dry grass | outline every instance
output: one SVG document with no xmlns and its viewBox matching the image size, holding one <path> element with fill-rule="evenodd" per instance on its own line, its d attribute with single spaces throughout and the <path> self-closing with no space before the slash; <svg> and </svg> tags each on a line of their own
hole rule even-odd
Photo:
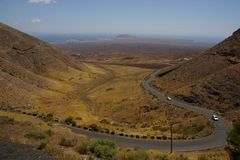
<svg viewBox="0 0 240 160">
<path fill-rule="evenodd" d="M 12 113 L 0 111 L 0 116 L 7 116 L 10 118 L 14 118 L 14 124 L 4 124 L 0 126 L 0 139 L 7 139 L 16 142 L 20 143 L 33 145 L 37 148 L 42 142 L 46 142 L 47 144 L 43 150 L 47 153 L 55 157 L 56 159 L 67 160 L 71 159 L 72 160 L 84 159 L 88 157 L 88 155 L 82 155 L 77 152 L 78 151 L 76 147 L 82 145 L 82 143 L 88 139 L 86 137 L 81 135 L 72 133 L 70 130 L 58 125 L 46 123 L 42 121 L 31 116 Z M 204 155 L 209 160 L 228 160 L 229 158 L 226 151 L 222 148 L 218 149 L 215 149 L 203 151 L 189 152 L 175 152 L 171 155 L 167 152 L 162 152 L 158 150 L 148 150 L 147 153 L 151 155 L 151 159 L 155 160 L 156 155 L 166 155 L 169 157 L 179 157 L 179 155 L 183 155 L 189 158 L 189 160 L 198 160 L 198 158 Z M 35 139 L 29 138 L 25 136 L 26 133 L 33 130 L 36 131 L 49 133 L 48 129 L 51 130 L 51 134 L 46 138 L 42 140 Z M 68 140 L 74 141 L 73 145 L 69 147 L 61 146 L 60 143 L 63 138 L 65 138 Z M 119 154 L 124 154 L 137 149 L 129 148 L 117 148 Z"/>
<path fill-rule="evenodd" d="M 0 100 L 0 106 L 6 106 L 17 107 L 28 112 L 35 112 L 47 114 L 51 113 L 53 117 L 62 120 L 70 116 L 74 117 L 78 124 L 85 125 L 95 124 L 100 127 L 116 131 L 116 133 L 124 133 L 140 135 L 160 135 L 169 136 L 169 117 L 173 116 L 171 115 L 170 111 L 175 109 L 175 129 L 192 126 L 199 123 L 204 126 L 203 130 L 196 133 L 190 133 L 190 136 L 204 136 L 211 132 L 211 127 L 203 117 L 182 109 L 176 108 L 160 101 L 153 97 L 142 88 L 142 82 L 146 76 L 154 70 L 128 66 L 132 63 L 137 64 L 158 64 L 170 61 L 162 57 L 142 55 L 127 57 L 120 54 L 102 55 L 95 57 L 90 57 L 85 60 L 97 62 L 99 57 L 102 64 L 94 63 L 84 63 L 72 58 L 56 48 L 34 38 L 1 24 L 0 31 L 4 38 L 0 38 Z M 80 159 L 84 157 L 76 152 L 73 147 L 65 147 L 59 145 L 60 140 L 64 137 L 76 139 L 79 143 L 87 139 L 85 136 L 72 133 L 70 130 L 58 125 L 41 121 L 30 116 L 0 111 L 0 115 L 5 115 L 15 119 L 16 123 L 12 124 L 5 124 L 0 126 L 0 137 L 4 139 L 10 139 L 11 141 L 38 146 L 42 141 L 25 137 L 26 133 L 32 130 L 39 132 L 45 132 L 51 129 L 52 135 L 44 139 L 47 143 L 44 150 L 49 153 L 60 159 Z M 226 155 L 224 151 L 220 152 L 213 150 L 211 154 L 219 154 Z M 183 133 L 175 132 L 174 137 L 183 136 Z M 196 155 L 199 153 L 189 153 L 189 156 Z M 122 65 L 108 65 L 113 63 L 117 63 Z"/>
</svg>

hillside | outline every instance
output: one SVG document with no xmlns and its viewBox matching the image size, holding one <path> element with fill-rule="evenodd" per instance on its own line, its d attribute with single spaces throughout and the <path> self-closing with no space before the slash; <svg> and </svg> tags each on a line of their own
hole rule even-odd
<svg viewBox="0 0 240 160">
<path fill-rule="evenodd" d="M 142 87 L 142 83 L 147 76 L 151 73 L 153 69 L 145 68 L 152 61 L 144 62 L 146 64 L 139 66 L 115 65 L 110 64 L 116 59 L 120 62 L 124 60 L 117 57 L 109 57 L 109 64 L 102 64 L 97 61 L 93 63 L 89 63 L 75 59 L 66 54 L 62 51 L 44 42 L 18 31 L 1 23 L 0 28 L 1 41 L 0 60 L 0 109 L 4 108 L 11 112 L 10 108 L 17 108 L 22 111 L 29 113 L 36 113 L 40 115 L 52 115 L 55 119 L 64 120 L 72 116 L 78 125 L 87 126 L 95 125 L 99 128 L 104 128 L 118 132 L 123 132 L 129 134 L 169 135 L 169 130 L 167 129 L 169 123 L 167 117 L 171 109 L 166 103 L 162 103 L 155 99 L 147 92 Z M 207 135 L 211 132 L 211 127 L 206 119 L 200 115 L 197 115 L 183 109 L 177 109 L 179 121 L 175 123 L 176 132 L 175 137 L 181 137 L 184 133 L 178 129 L 184 127 L 188 128 L 196 125 L 201 121 L 201 131 L 197 132 L 190 132 L 187 136 L 191 137 L 196 136 L 201 137 Z M 123 58 L 127 58 L 129 64 L 137 61 L 128 56 Z M 162 58 L 157 61 L 163 67 L 166 60 Z M 138 59 L 143 62 L 144 58 L 143 56 Z M 184 116 L 184 124 L 181 120 Z M 161 121 L 161 127 L 157 124 Z"/>
<path fill-rule="evenodd" d="M 50 97 L 53 95 L 61 97 L 61 94 L 72 90 L 75 83 L 80 83 L 78 79 L 88 79 L 89 76 L 87 67 L 81 64 L 75 62 L 75 60 L 58 49 L 42 41 L 16 30 L 4 24 L 0 24 L 0 103 L 2 107 L 7 106 L 30 108 L 39 101 Z"/>
<path fill-rule="evenodd" d="M 240 70 L 240 29 L 235 32 L 231 36 L 212 48 L 198 56 L 195 57 L 190 61 L 182 65 L 182 66 L 166 75 L 160 77 L 154 84 L 159 88 L 172 93 L 177 97 L 183 100 L 191 103 L 195 103 L 220 112 L 228 118 L 232 120 L 239 117 L 240 111 Z"/>
</svg>

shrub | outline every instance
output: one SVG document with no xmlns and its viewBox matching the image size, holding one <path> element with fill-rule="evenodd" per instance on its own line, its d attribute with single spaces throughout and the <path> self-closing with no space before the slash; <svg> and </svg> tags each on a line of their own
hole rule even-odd
<svg viewBox="0 0 240 160">
<path fill-rule="evenodd" d="M 147 139 L 147 136 L 142 136 L 143 139 Z"/>
<path fill-rule="evenodd" d="M 103 145 L 108 146 L 112 148 L 115 148 L 116 147 L 114 142 L 113 141 L 105 140 L 98 140 L 92 139 L 91 141 L 90 139 L 89 145 L 88 145 L 91 152 L 92 148 L 93 150 L 95 146 L 99 145 Z"/>
<path fill-rule="evenodd" d="M 28 121 L 24 121 L 20 123 L 20 125 L 25 126 L 31 126 L 32 124 L 32 122 Z"/>
<path fill-rule="evenodd" d="M 156 155 L 155 157 L 154 155 L 154 160 L 170 160 L 170 158 L 166 155 Z"/>
<path fill-rule="evenodd" d="M 81 144 L 76 147 L 76 151 L 81 154 L 87 154 L 88 152 L 88 143 L 86 142 L 82 142 Z"/>
<path fill-rule="evenodd" d="M 89 155 L 87 160 L 96 160 L 94 156 L 93 155 Z"/>
<path fill-rule="evenodd" d="M 71 138 L 67 139 L 68 138 L 62 138 L 59 144 L 62 146 L 68 147 L 72 147 L 76 145 L 77 141 L 74 139 L 69 139 Z"/>
<path fill-rule="evenodd" d="M 25 135 L 25 137 L 29 138 L 38 139 L 44 139 L 48 137 L 48 136 L 45 132 L 37 131 L 31 130 L 33 131 L 28 131 Z"/>
<path fill-rule="evenodd" d="M 105 133 L 110 133 L 109 129 L 104 129 L 105 131 Z"/>
<path fill-rule="evenodd" d="M 147 128 L 151 126 L 150 123 L 143 123 L 142 125 L 141 123 L 141 128 Z"/>
<path fill-rule="evenodd" d="M 105 140 L 90 140 L 90 142 L 88 144 L 88 151 L 89 151 L 95 155 L 96 157 L 106 159 L 113 159 L 115 158 L 117 153 L 115 149 L 115 143 L 113 141 Z"/>
<path fill-rule="evenodd" d="M 119 136 L 124 136 L 124 133 L 119 133 Z"/>
<path fill-rule="evenodd" d="M 167 127 L 157 126 L 153 126 L 152 129 L 158 131 L 167 131 L 169 129 Z"/>
<path fill-rule="evenodd" d="M 72 118 L 74 117 L 69 116 L 71 117 L 67 117 L 65 120 L 66 123 L 70 123 L 71 124 L 76 125 L 76 121 Z"/>
<path fill-rule="evenodd" d="M 203 156 L 198 157 L 198 160 L 208 160 L 208 158 L 207 157 L 203 155 Z"/>
<path fill-rule="evenodd" d="M 204 129 L 204 126 L 203 125 L 199 125 L 195 124 L 190 126 L 185 127 L 177 128 L 179 129 L 174 129 L 173 132 L 178 133 L 180 133 L 184 135 L 191 135 L 196 134 Z"/>
<path fill-rule="evenodd" d="M 76 120 L 82 120 L 82 118 L 80 117 L 76 117 Z"/>
<path fill-rule="evenodd" d="M 96 147 L 94 151 L 94 155 L 97 157 L 105 159 L 114 159 L 112 158 L 116 157 L 116 152 L 117 154 L 116 150 L 113 149 L 108 146 L 102 145 L 104 146 L 99 145 L 97 146 Z"/>
<path fill-rule="evenodd" d="M 47 121 L 53 121 L 53 114 L 52 113 L 48 113 L 45 117 L 44 120 Z"/>
<path fill-rule="evenodd" d="M 88 126 L 90 127 L 89 128 L 95 131 L 98 131 L 98 126 L 96 124 L 92 124 Z"/>
<path fill-rule="evenodd" d="M 104 124 L 109 124 L 109 121 L 105 119 L 103 119 L 99 122 L 101 123 Z"/>
<path fill-rule="evenodd" d="M 48 136 L 52 136 L 53 135 L 53 131 L 50 129 L 48 130 L 45 131 L 45 132 Z"/>
<path fill-rule="evenodd" d="M 233 160 L 239 160 L 240 158 L 240 119 L 238 119 L 238 121 L 237 119 L 233 125 L 233 128 L 231 130 L 228 134 L 227 140 L 228 144 L 229 152 L 230 150 L 230 155 Z"/>
<path fill-rule="evenodd" d="M 188 160 L 188 157 L 181 155 L 178 157 L 176 157 L 176 160 Z"/>
<path fill-rule="evenodd" d="M 14 119 L 12 118 L 7 117 L 9 116 L 0 116 L 0 124 L 14 124 Z"/>
<path fill-rule="evenodd" d="M 41 142 L 38 146 L 37 149 L 41 150 L 45 148 L 47 144 L 47 141 L 45 141 Z"/>
<path fill-rule="evenodd" d="M 148 160 L 149 158 L 149 156 L 146 152 L 142 151 L 133 151 L 129 153 L 128 152 L 127 159 L 130 160 Z"/>
</svg>

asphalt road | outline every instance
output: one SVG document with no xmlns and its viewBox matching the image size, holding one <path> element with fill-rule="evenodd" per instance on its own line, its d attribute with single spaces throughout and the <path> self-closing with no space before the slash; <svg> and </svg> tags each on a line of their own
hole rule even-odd
<svg viewBox="0 0 240 160">
<path fill-rule="evenodd" d="M 184 108 L 203 115 L 214 125 L 214 132 L 209 136 L 197 139 L 185 140 L 173 140 L 173 151 L 190 151 L 203 150 L 207 149 L 220 147 L 226 145 L 226 133 L 228 132 L 229 128 L 223 118 L 219 116 L 219 121 L 212 121 L 211 117 L 213 113 L 206 109 L 198 107 L 172 99 L 171 101 L 167 100 L 165 94 L 161 93 L 150 84 L 155 79 L 157 75 L 167 73 L 177 67 L 174 66 L 169 66 L 158 70 L 149 75 L 148 79 L 144 81 L 143 86 L 149 92 L 160 100 L 181 108 Z M 109 139 L 115 141 L 118 145 L 122 146 L 131 147 L 139 147 L 145 149 L 151 149 L 170 150 L 170 140 L 143 139 L 132 138 L 124 137 L 116 135 L 112 135 L 99 132 L 95 132 L 86 130 L 79 128 L 68 126 L 73 132 L 82 134 L 86 135 L 90 137 L 101 139 Z"/>
</svg>

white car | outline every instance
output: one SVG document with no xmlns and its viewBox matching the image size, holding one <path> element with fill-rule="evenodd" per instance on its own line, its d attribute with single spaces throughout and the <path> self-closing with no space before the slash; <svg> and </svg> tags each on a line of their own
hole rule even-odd
<svg viewBox="0 0 240 160">
<path fill-rule="evenodd" d="M 212 115 L 212 119 L 215 121 L 218 121 L 220 119 L 216 116 L 218 115 Z"/>
<path fill-rule="evenodd" d="M 167 100 L 171 101 L 173 99 L 171 97 L 167 97 Z"/>
</svg>

